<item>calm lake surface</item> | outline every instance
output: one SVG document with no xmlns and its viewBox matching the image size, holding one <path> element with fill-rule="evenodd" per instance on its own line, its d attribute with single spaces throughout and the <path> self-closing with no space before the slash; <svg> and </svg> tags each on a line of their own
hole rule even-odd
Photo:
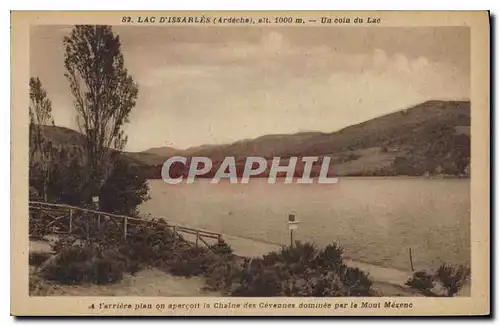
<svg viewBox="0 0 500 326">
<path fill-rule="evenodd" d="M 211 184 L 209 179 L 199 179 L 193 184 L 168 185 L 162 180 L 149 180 L 151 199 L 140 207 L 141 214 L 150 214 L 183 225 L 202 228 L 231 235 L 267 242 L 289 244 L 290 238 L 287 223 L 288 213 L 295 213 L 300 227 L 294 233 L 295 239 L 314 242 L 318 245 L 326 245 L 335 241 L 345 247 L 345 255 L 349 258 L 378 265 L 406 270 L 410 268 L 408 249 L 412 248 L 415 269 L 433 268 L 443 262 L 459 264 L 470 264 L 470 180 L 452 179 L 435 179 L 392 177 L 382 178 L 344 177 L 336 184 L 316 184 L 310 185 L 277 183 L 272 185 L 267 184 L 267 179 L 252 179 L 248 185 L 227 183 Z"/>
</svg>

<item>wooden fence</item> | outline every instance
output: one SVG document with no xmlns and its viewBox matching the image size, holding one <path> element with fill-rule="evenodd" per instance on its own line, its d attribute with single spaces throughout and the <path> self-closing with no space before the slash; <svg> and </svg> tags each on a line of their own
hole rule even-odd
<svg viewBox="0 0 500 326">
<path fill-rule="evenodd" d="M 132 227 L 142 226 L 149 227 L 154 230 L 153 226 L 160 226 L 173 232 L 174 240 L 179 240 L 184 241 L 190 245 L 200 246 L 204 245 L 210 248 L 211 244 L 217 243 L 222 241 L 222 234 L 214 232 L 171 224 L 164 220 L 155 220 L 143 219 L 120 215 L 84 208 L 62 204 L 58 204 L 36 201 L 29 201 L 30 228 L 30 235 L 37 232 L 36 228 L 43 228 L 41 233 L 48 234 L 70 234 L 89 239 L 93 235 L 100 233 L 108 237 L 108 241 L 119 241 L 127 238 L 130 234 L 129 229 Z M 119 229 L 119 232 L 107 232 L 111 230 L 115 231 Z"/>
</svg>

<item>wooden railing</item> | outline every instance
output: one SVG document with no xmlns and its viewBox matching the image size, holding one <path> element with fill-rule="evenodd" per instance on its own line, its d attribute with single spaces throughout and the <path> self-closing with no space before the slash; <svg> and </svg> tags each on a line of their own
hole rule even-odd
<svg viewBox="0 0 500 326">
<path fill-rule="evenodd" d="M 139 225 L 152 227 L 160 225 L 165 228 L 173 232 L 174 239 L 178 239 L 192 245 L 199 246 L 200 243 L 210 248 L 211 244 L 217 243 L 222 241 L 222 235 L 218 233 L 196 228 L 191 228 L 173 224 L 163 220 L 142 219 L 133 217 L 115 214 L 84 208 L 63 204 L 59 204 L 36 201 L 29 201 L 30 227 L 30 235 L 37 232 L 31 228 L 39 227 L 43 228 L 42 233 L 47 234 L 72 234 L 89 239 L 93 234 L 100 233 L 110 237 L 118 237 L 115 239 L 106 239 L 112 241 L 126 239 L 129 235 L 129 229 Z M 118 229 L 121 232 L 110 232 L 106 235 L 106 231 L 111 229 L 114 230 Z"/>
</svg>

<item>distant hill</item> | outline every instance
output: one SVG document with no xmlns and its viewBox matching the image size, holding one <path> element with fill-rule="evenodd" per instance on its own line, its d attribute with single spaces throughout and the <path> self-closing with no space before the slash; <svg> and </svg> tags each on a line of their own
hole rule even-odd
<svg viewBox="0 0 500 326">
<path fill-rule="evenodd" d="M 178 149 L 171 147 L 154 147 L 140 153 L 151 154 L 152 154 L 163 157 L 168 157 L 176 155 L 179 151 Z"/>
<path fill-rule="evenodd" d="M 266 135 L 254 139 L 238 141 L 231 144 L 207 146 L 202 146 L 174 153 L 176 155 L 209 157 L 214 161 L 220 161 L 225 157 L 234 155 L 241 163 L 247 156 L 280 157 L 328 156 L 332 158 L 334 173 L 338 175 L 429 175 L 438 174 L 461 175 L 465 174 L 470 161 L 470 101 L 429 101 L 412 107 L 376 118 L 329 133 L 315 132 L 308 132 L 289 135 Z"/>
<path fill-rule="evenodd" d="M 228 156 L 235 156 L 240 167 L 247 156 L 260 156 L 270 159 L 276 156 L 282 157 L 329 156 L 332 160 L 334 175 L 466 175 L 470 161 L 470 101 L 429 101 L 406 109 L 379 117 L 329 133 L 315 132 L 305 132 L 288 135 L 265 135 L 254 139 L 238 141 L 232 144 L 216 145 L 204 145 L 181 150 L 169 147 L 156 147 L 140 153 L 123 153 L 135 164 L 149 166 L 153 177 L 160 177 L 161 166 L 167 157 L 177 155 L 189 157 L 194 156 L 206 156 L 218 163 Z M 58 127 L 45 127 L 53 129 L 46 135 L 64 143 L 81 143 L 82 135 L 69 129 Z"/>
<path fill-rule="evenodd" d="M 42 134 L 47 138 L 57 147 L 63 147 L 84 146 L 86 141 L 86 137 L 77 131 L 65 127 L 53 126 L 42 126 Z M 128 162 L 134 165 L 156 165 L 161 164 L 165 161 L 164 156 L 157 155 L 153 153 L 145 152 L 123 152 L 123 155 L 130 161 Z"/>
</svg>

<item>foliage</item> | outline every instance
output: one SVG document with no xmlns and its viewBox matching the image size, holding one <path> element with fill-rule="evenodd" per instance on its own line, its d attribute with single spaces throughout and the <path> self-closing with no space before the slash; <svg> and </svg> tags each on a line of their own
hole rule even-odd
<svg viewBox="0 0 500 326">
<path fill-rule="evenodd" d="M 121 43 L 119 37 L 114 35 L 111 26 L 95 25 L 78 25 L 73 28 L 70 37 L 64 37 L 66 78 L 68 79 L 78 117 L 79 128 L 86 136 L 86 149 L 88 160 L 89 181 L 90 193 L 97 193 L 114 168 L 114 150 L 123 150 L 127 140 L 122 128 L 128 121 L 131 110 L 135 105 L 138 94 L 138 87 L 124 66 L 124 59 L 121 49 Z"/>
<path fill-rule="evenodd" d="M 166 225 L 163 220 L 153 220 L 151 226 L 144 223 L 131 224 L 128 230 L 127 239 L 118 242 L 112 241 L 119 235 L 120 229 L 111 229 L 104 233 L 95 233 L 86 241 L 80 241 L 71 236 L 60 239 L 52 247 L 55 256 L 40 269 L 44 278 L 66 284 L 73 284 L 89 282 L 100 283 L 112 283 L 121 279 L 121 272 L 134 273 L 145 266 L 152 266 L 174 275 L 189 277 L 194 276 L 205 276 L 209 289 L 229 292 L 240 271 L 236 257 L 232 253 L 232 248 L 222 241 L 209 247 L 196 247 L 176 238 L 171 230 Z"/>
<path fill-rule="evenodd" d="M 51 157 L 53 150 L 51 142 L 43 137 L 41 129 L 43 125 L 54 125 L 54 121 L 52 117 L 52 105 L 42 84 L 38 77 L 34 78 L 32 77 L 29 82 L 30 90 L 29 115 L 30 119 L 29 130 L 29 141 L 30 148 L 29 152 L 30 172 L 30 185 L 34 186 L 45 200 L 47 199 L 47 185 L 51 177 L 50 168 Z"/>
<path fill-rule="evenodd" d="M 100 209 L 104 211 L 118 214 L 135 216 L 138 213 L 136 209 L 141 203 L 150 199 L 148 194 L 149 190 L 146 176 L 140 168 L 131 166 L 125 159 L 119 158 L 113 171 L 102 187 L 99 194 L 100 200 Z"/>
<path fill-rule="evenodd" d="M 451 297 L 458 293 L 468 279 L 470 275 L 470 269 L 462 265 L 457 267 L 449 264 L 444 263 L 437 269 L 436 273 L 436 277 L 447 291 L 447 295 Z"/>
<path fill-rule="evenodd" d="M 233 250 L 230 245 L 223 241 L 218 241 L 218 242 L 210 247 L 211 250 L 215 253 L 222 256 L 230 256 L 233 254 Z"/>
<path fill-rule="evenodd" d="M 80 147 L 75 147 L 71 148 L 61 148 L 53 153 L 53 159 L 49 167 L 51 177 L 47 184 L 47 190 L 46 192 L 48 201 L 58 203 L 63 203 L 83 207 L 91 205 L 92 194 L 86 185 L 89 175 L 85 165 L 85 154 Z M 143 202 L 149 199 L 149 190 L 146 177 L 142 171 L 137 167 L 129 165 L 124 157 L 119 156 L 116 161 L 116 167 L 103 185 L 99 193 L 100 201 L 100 210 L 112 213 L 133 216 L 137 214 L 136 208 Z M 32 168 L 29 173 L 34 174 L 39 170 Z M 38 184 L 34 179 L 30 182 L 34 186 Z M 33 187 L 35 189 L 39 187 Z"/>
<path fill-rule="evenodd" d="M 167 269 L 174 275 L 184 276 L 188 277 L 193 276 L 198 276 L 207 274 L 208 270 L 215 262 L 216 256 L 205 248 L 197 247 L 189 247 L 182 249 L 174 255 L 172 255 L 167 263 L 168 265 Z"/>
<path fill-rule="evenodd" d="M 240 281 L 242 273 L 242 265 L 235 256 L 223 256 L 216 256 L 216 258 L 213 262 L 209 267 L 205 274 L 207 287 L 212 290 L 217 290 L 225 294 L 230 294 L 235 286 Z"/>
<path fill-rule="evenodd" d="M 63 203 L 78 206 L 83 206 L 91 200 L 91 196 L 86 189 L 85 185 L 88 177 L 88 171 L 84 168 L 85 154 L 79 147 L 67 148 L 62 147 L 53 156 L 53 160 L 50 167 L 52 177 L 48 185 L 48 198 L 50 202 Z"/>
<path fill-rule="evenodd" d="M 435 287 L 435 283 L 433 277 L 433 275 L 431 275 L 424 271 L 418 271 L 414 273 L 412 277 L 405 282 L 405 286 L 406 285 L 412 288 L 422 291 L 430 290 Z"/>
<path fill-rule="evenodd" d="M 125 67 L 119 37 L 114 35 L 110 26 L 75 26 L 70 36 L 64 39 L 66 76 L 69 82 L 81 130 L 84 134 L 79 144 L 54 146 L 50 138 L 46 136 L 47 124 L 53 124 L 51 113 L 51 104 L 38 78 L 31 78 L 30 83 L 30 132 L 32 148 L 40 155 L 30 155 L 30 198 L 37 198 L 41 193 L 44 201 L 59 202 L 83 207 L 91 205 L 93 196 L 100 195 L 101 210 L 126 215 L 137 215 L 136 206 L 149 199 L 146 175 L 139 168 L 129 165 L 121 152 L 126 142 L 126 137 L 122 129 L 128 118 L 137 98 L 138 88 Z M 35 222 L 30 229 L 33 233 L 42 233 Z"/>
<path fill-rule="evenodd" d="M 51 253 L 45 252 L 31 252 L 30 250 L 29 257 L 29 265 L 32 266 L 40 266 L 52 256 Z"/>
<path fill-rule="evenodd" d="M 31 215 L 29 217 L 29 237 L 33 239 L 42 239 L 47 235 L 49 234 L 49 230 L 46 227 L 46 223 L 38 218 L 34 218 L 36 217 Z"/>
<path fill-rule="evenodd" d="M 241 282 L 231 293 L 235 296 L 249 296 L 253 297 L 261 296 L 371 296 L 370 288 L 372 283 L 365 273 L 356 268 L 347 267 L 343 262 L 342 256 L 343 250 L 334 243 L 320 250 L 310 243 L 296 242 L 294 246 L 284 247 L 278 252 L 271 252 L 259 258 L 248 260 L 243 267 L 241 275 Z"/>
<path fill-rule="evenodd" d="M 41 80 L 37 77 L 31 77 L 29 83 L 30 89 L 29 98 L 30 96 L 29 108 L 30 128 L 29 128 L 31 144 L 30 153 L 33 157 L 35 151 L 43 150 L 43 146 L 44 140 L 41 131 L 42 126 L 47 125 L 54 125 L 54 121 L 52 115 L 52 105 L 51 100 L 47 97 L 47 93 L 43 87 Z"/>
<path fill-rule="evenodd" d="M 423 292 L 425 295 L 436 296 L 442 296 L 439 292 L 435 292 L 436 281 L 447 291 L 446 295 L 451 297 L 458 293 L 470 276 L 470 269 L 462 265 L 456 267 L 452 265 L 444 263 L 436 270 L 434 274 L 429 274 L 424 271 L 415 272 L 413 276 L 405 283 L 405 285 Z"/>
<path fill-rule="evenodd" d="M 79 243 L 75 242 L 66 242 L 55 245 L 56 253 L 40 267 L 40 273 L 46 279 L 52 281 L 56 281 L 61 284 L 73 284 L 90 283 L 103 284 L 114 283 L 122 279 L 124 271 L 128 271 L 129 265 L 128 258 L 114 250 L 106 249 L 94 244 L 86 243 Z"/>
<path fill-rule="evenodd" d="M 87 241 L 78 244 L 74 238 L 69 237 L 55 244 L 52 249 L 57 253 L 51 261 L 44 263 L 41 269 L 45 278 L 63 283 L 80 283 L 84 282 L 107 283 L 119 281 L 124 271 L 132 273 L 145 266 L 153 266 L 171 274 L 185 277 L 200 276 L 205 278 L 207 288 L 234 296 L 310 296 L 314 297 L 333 296 L 370 296 L 372 283 L 367 274 L 356 268 L 347 267 L 343 261 L 343 249 L 336 244 L 331 244 L 319 250 L 314 244 L 297 242 L 291 247 L 283 247 L 277 252 L 271 252 L 259 258 L 244 258 L 235 256 L 231 247 L 222 241 L 208 247 L 197 247 L 177 238 L 168 226 L 162 220 L 154 220 L 152 224 L 138 223 L 129 225 L 127 239 L 117 243 L 112 233 L 118 236 L 121 229 L 108 229 L 107 235 L 96 233 Z"/>
</svg>

